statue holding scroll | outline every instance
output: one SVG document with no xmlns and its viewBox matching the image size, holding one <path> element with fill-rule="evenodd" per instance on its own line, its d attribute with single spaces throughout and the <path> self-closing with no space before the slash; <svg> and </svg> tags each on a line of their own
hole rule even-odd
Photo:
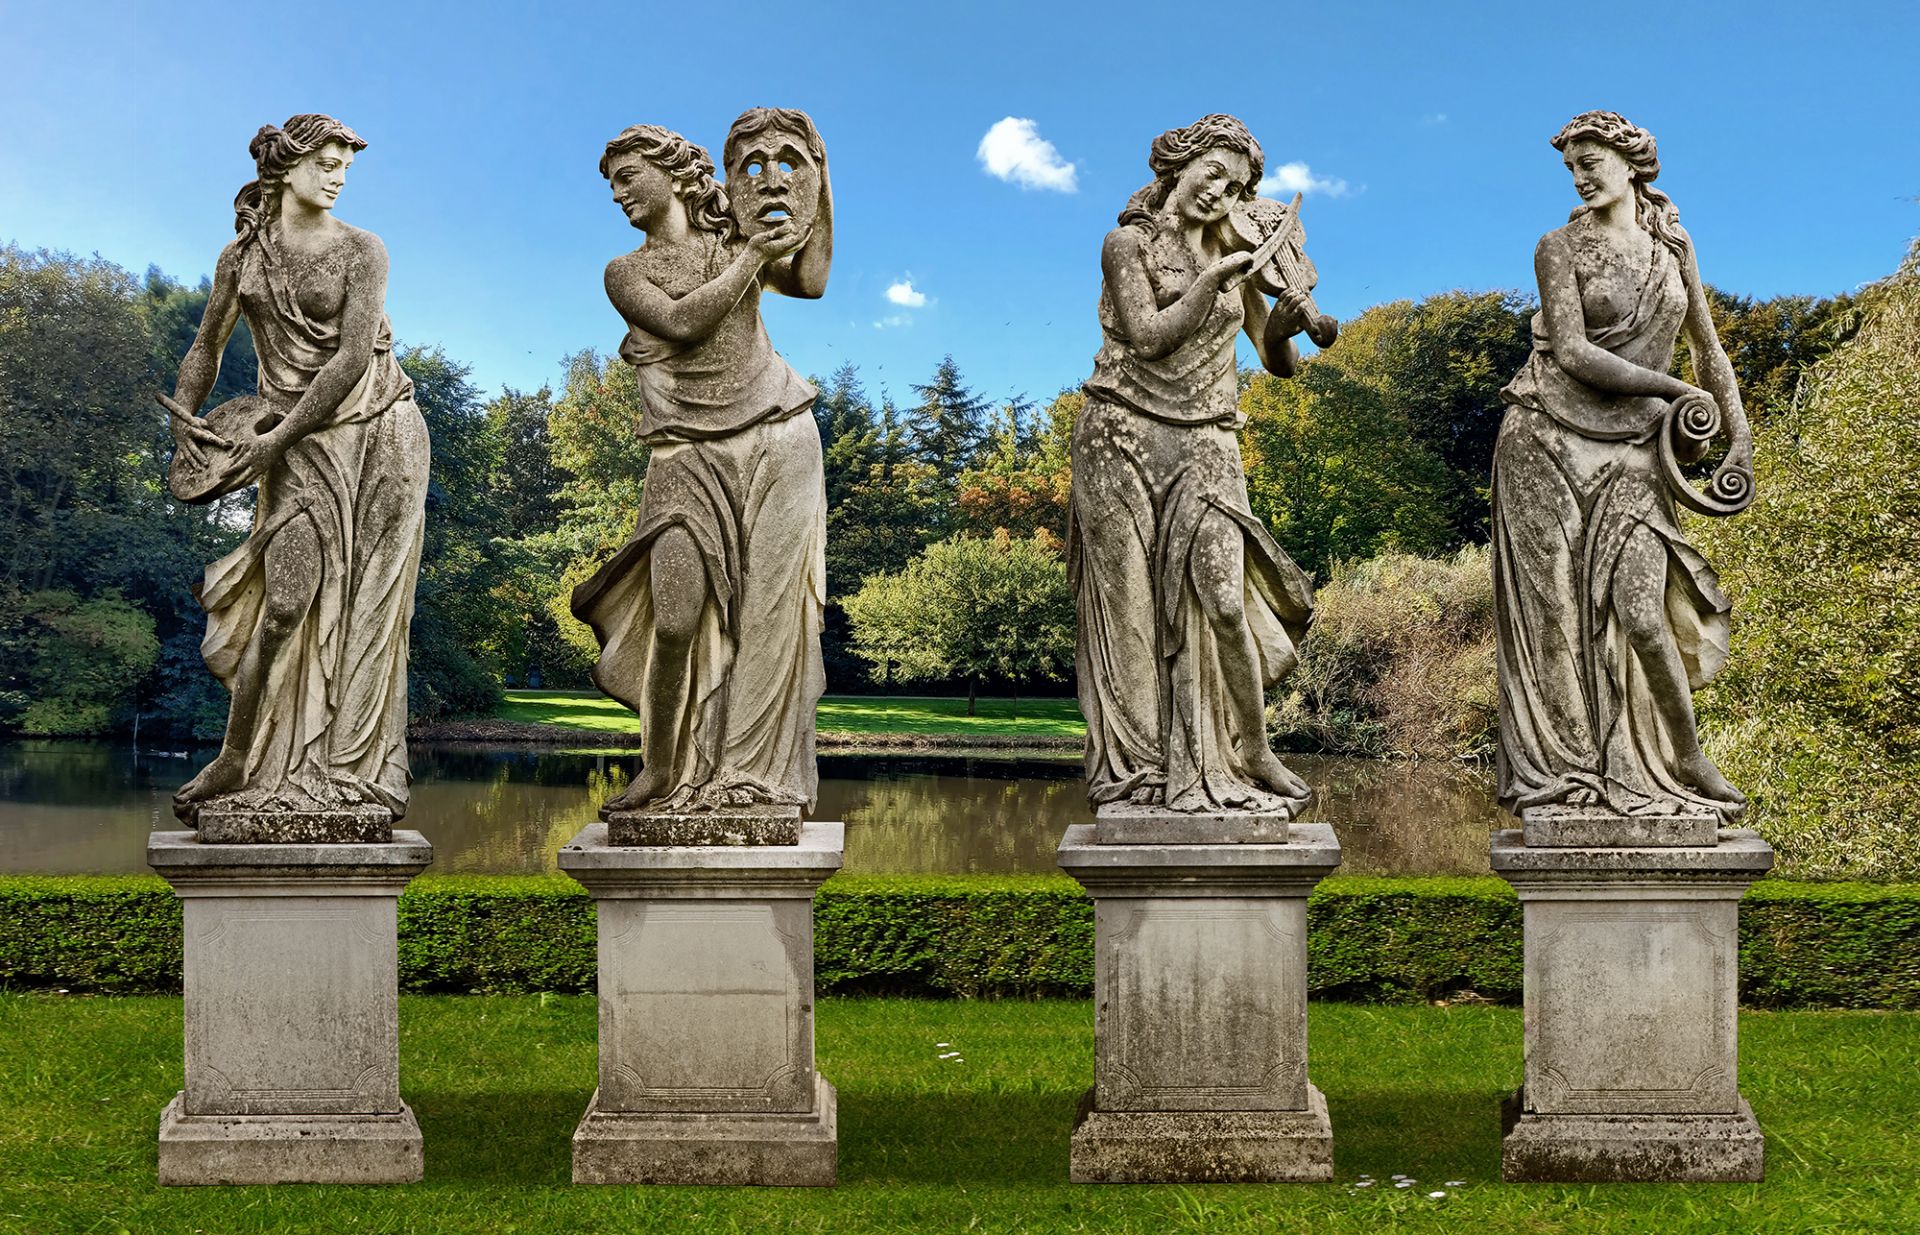
<svg viewBox="0 0 1920 1235">
<path fill-rule="evenodd" d="M 237 238 L 220 254 L 203 319 L 167 406 L 177 443 L 170 480 L 176 498 L 199 503 L 258 484 L 253 532 L 238 549 L 209 567 L 196 593 L 210 615 L 202 653 L 232 697 L 223 749 L 174 799 L 179 818 L 198 827 L 204 814 L 308 817 L 309 827 L 285 834 L 318 840 L 375 838 L 406 810 L 409 776 L 406 745 L 408 640 L 423 530 L 430 455 L 426 426 L 395 356 L 384 304 L 388 259 L 379 237 L 336 220 L 331 213 L 355 154 L 367 144 L 345 124 L 311 113 L 260 129 L 249 146 L 259 174 L 235 199 Z M 259 357 L 259 394 L 229 401 L 202 418 L 196 414 L 216 380 L 221 350 L 244 314 Z"/>
<path fill-rule="evenodd" d="M 1213 114 L 1154 139 L 1148 161 L 1156 179 L 1134 194 L 1103 247 L 1102 340 L 1072 443 L 1073 491 L 1068 553 L 1078 612 L 1077 662 L 1080 704 L 1088 725 L 1086 761 L 1090 800 L 1106 814 L 1118 809 L 1189 815 L 1230 812 L 1288 819 L 1306 803 L 1310 789 L 1273 754 L 1264 731 L 1264 692 L 1291 672 L 1312 608 L 1310 583 L 1251 512 L 1236 431 L 1240 425 L 1235 340 L 1244 330 L 1270 373 L 1291 377 L 1299 360 L 1292 336 L 1308 329 L 1324 344 L 1332 342 L 1336 324 L 1312 305 L 1313 270 L 1300 247 L 1298 209 L 1255 198 L 1264 163 L 1261 148 L 1239 120 Z"/>
<path fill-rule="evenodd" d="M 1493 466 L 1493 538 L 1500 719 L 1499 797 L 1513 811 L 1584 811 L 1629 816 L 1714 816 L 1720 824 L 1737 818 L 1746 801 L 1700 749 L 1690 694 L 1721 667 L 1728 650 L 1729 604 L 1711 567 L 1687 540 L 1676 516 L 1676 502 L 1706 514 L 1734 514 L 1752 499 L 1751 440 L 1733 371 L 1715 332 L 1691 242 L 1669 197 L 1651 186 L 1660 169 L 1653 136 L 1612 112 L 1588 112 L 1574 118 L 1554 138 L 1582 201 L 1567 224 L 1540 240 L 1535 258 L 1542 307 L 1534 319 L 1534 353 L 1502 394 L 1507 406 Z M 1731 444 L 1704 492 L 1694 489 L 1682 472 L 1724 430 Z M 1701 386 L 1670 375 L 1676 339 L 1684 328 Z"/>
<path fill-rule="evenodd" d="M 737 118 L 724 144 L 724 187 L 706 150 L 657 125 L 632 126 L 610 141 L 600 165 L 618 205 L 646 243 L 608 264 L 605 290 L 628 326 L 620 356 L 635 367 L 644 404 L 643 434 L 652 447 L 636 527 L 628 543 L 572 596 L 573 611 L 594 629 L 602 649 L 593 680 L 640 715 L 645 766 L 626 790 L 604 806 L 603 815 L 811 807 L 816 788 L 815 707 L 825 685 L 820 643 L 824 592 L 825 499 L 821 445 L 810 409 L 817 392 L 773 350 L 758 310 L 763 291 L 814 299 L 825 291 L 832 251 L 832 208 L 824 149 L 810 118 L 795 109 L 754 108 Z"/>
</svg>

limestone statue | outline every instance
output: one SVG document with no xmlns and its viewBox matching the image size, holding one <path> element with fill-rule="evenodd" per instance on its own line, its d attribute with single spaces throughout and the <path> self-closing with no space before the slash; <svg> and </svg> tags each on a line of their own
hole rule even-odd
<svg viewBox="0 0 1920 1235">
<path fill-rule="evenodd" d="M 177 498 L 201 503 L 257 484 L 253 531 L 238 549 L 208 567 L 196 593 L 210 616 L 202 647 L 208 666 L 232 694 L 222 750 L 174 799 L 179 818 L 200 827 L 203 812 L 274 814 L 343 811 L 393 820 L 406 812 L 409 778 L 406 744 L 408 647 L 430 459 L 426 426 L 395 356 L 383 302 L 389 261 L 379 237 L 336 220 L 332 212 L 363 138 L 330 116 L 305 114 L 260 129 L 249 146 L 258 174 L 235 198 L 237 238 L 218 257 L 209 301 L 171 397 L 162 395 L 177 443 L 170 483 Z M 224 346 L 242 314 L 251 329 L 259 364 L 258 394 L 225 402 L 203 418 L 196 414 L 214 384 Z"/>
<path fill-rule="evenodd" d="M 709 153 L 676 133 L 649 124 L 630 127 L 609 142 L 600 164 L 618 206 L 646 241 L 606 267 L 606 293 L 628 326 L 620 356 L 635 367 L 644 404 L 642 431 L 651 448 L 635 532 L 611 560 L 572 594 L 572 608 L 601 642 L 594 682 L 640 715 L 644 755 L 643 770 L 601 813 L 714 811 L 811 807 L 816 791 L 815 708 L 825 684 L 819 636 L 823 625 L 825 500 L 821 443 L 810 409 L 817 392 L 773 350 L 759 312 L 762 291 L 812 299 L 824 294 L 832 255 L 832 206 L 824 148 L 809 116 L 792 109 L 753 108 L 736 119 L 722 149 L 727 182 L 718 183 Z"/>
<path fill-rule="evenodd" d="M 1103 337 L 1071 444 L 1073 483 L 1068 557 L 1078 609 L 1077 663 L 1080 704 L 1088 725 L 1086 764 L 1091 802 L 1170 813 L 1249 813 L 1285 819 L 1298 813 L 1311 791 L 1271 750 L 1264 729 L 1264 692 L 1291 672 L 1312 608 L 1310 583 L 1251 512 L 1238 443 L 1236 338 L 1243 329 L 1267 371 L 1292 376 L 1299 356 L 1291 337 L 1305 329 L 1330 344 L 1336 325 L 1312 305 L 1313 272 L 1300 247 L 1299 209 L 1255 198 L 1263 167 L 1262 149 L 1238 119 L 1212 114 L 1153 140 L 1148 161 L 1156 179 L 1134 194 L 1104 242 L 1099 316 Z"/>
<path fill-rule="evenodd" d="M 1691 242 L 1670 199 L 1652 185 L 1660 170 L 1654 136 L 1612 112 L 1576 115 L 1554 138 L 1582 201 L 1567 224 L 1541 238 L 1534 256 L 1542 307 L 1533 319 L 1534 351 L 1502 395 L 1507 405 L 1493 465 L 1493 538 L 1500 719 L 1499 797 L 1513 811 L 1737 818 L 1746 800 L 1701 751 L 1690 693 L 1713 677 L 1728 655 L 1729 604 L 1711 567 L 1688 541 L 1676 516 L 1676 502 L 1706 514 L 1733 514 L 1752 500 L 1751 440 L 1733 370 L 1715 333 Z M 1682 470 L 1723 431 L 1731 441 L 1705 492 L 1694 490 Z M 1700 386 L 1670 374 L 1676 339 L 1684 328 Z"/>
</svg>

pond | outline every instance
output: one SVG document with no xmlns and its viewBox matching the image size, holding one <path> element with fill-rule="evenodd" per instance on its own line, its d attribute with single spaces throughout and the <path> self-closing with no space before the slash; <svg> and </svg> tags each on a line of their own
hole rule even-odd
<svg viewBox="0 0 1920 1235">
<path fill-rule="evenodd" d="M 1077 755 L 994 751 L 974 753 L 823 753 L 818 805 L 812 818 L 847 822 L 846 871 L 862 873 L 1010 873 L 1054 871 L 1054 850 L 1066 825 L 1090 821 Z M 526 746 L 414 746 L 414 782 L 409 819 L 436 847 L 430 873 L 534 873 L 554 871 L 556 849 L 596 816 L 597 806 L 626 782 L 637 761 L 631 751 L 559 750 Z M 145 873 L 145 836 L 154 827 L 174 827 L 170 794 L 212 756 L 211 750 L 136 754 L 123 744 L 64 742 L 0 743 L 0 873 Z M 1287 761 L 1316 791 L 1309 819 L 1332 822 L 1343 846 L 1342 874 L 1409 875 L 1486 874 L 1489 830 L 1510 824 L 1494 803 L 1485 773 L 1451 766 L 1288 755 Z"/>
</svg>

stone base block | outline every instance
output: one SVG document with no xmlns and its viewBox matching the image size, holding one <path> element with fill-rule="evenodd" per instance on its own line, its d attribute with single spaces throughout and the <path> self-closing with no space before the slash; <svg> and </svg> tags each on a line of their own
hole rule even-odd
<svg viewBox="0 0 1920 1235">
<path fill-rule="evenodd" d="M 386 806 L 368 805 L 309 811 L 268 811 L 225 809 L 215 803 L 201 809 L 197 817 L 197 841 L 202 844 L 387 844 L 393 840 L 393 813 Z"/>
<path fill-rule="evenodd" d="M 1524 844 L 1531 847 L 1564 848 L 1623 847 L 1646 848 L 1712 847 L 1717 843 L 1720 824 L 1718 816 L 1710 813 L 1671 815 L 1628 816 L 1603 809 L 1552 806 L 1533 808 L 1522 812 Z"/>
<path fill-rule="evenodd" d="M 1504 1104 L 1503 1177 L 1510 1182 L 1760 1182 L 1764 1177 L 1764 1137 L 1745 1098 L 1740 1098 L 1735 1113 L 1679 1115 L 1530 1114 L 1525 1111 L 1524 1091 L 1518 1091 Z"/>
<path fill-rule="evenodd" d="M 1293 831 L 1289 812 L 1250 812 L 1228 811 L 1201 813 L 1172 812 L 1163 806 L 1114 803 L 1097 808 L 1092 838 L 1096 844 L 1145 845 L 1189 844 L 1287 844 Z"/>
<path fill-rule="evenodd" d="M 1333 1178 L 1332 1131 L 1325 1098 L 1317 1087 L 1308 1085 L 1309 1108 L 1304 1111 L 1101 1111 L 1094 1109 L 1094 1090 L 1086 1092 L 1070 1142 L 1070 1180 L 1080 1183 L 1327 1182 Z"/>
<path fill-rule="evenodd" d="M 618 812 L 604 814 L 607 824 L 606 844 L 616 847 L 667 846 L 741 846 L 796 845 L 799 840 L 801 826 L 800 809 L 769 806 L 749 809 L 690 812 Z"/>
<path fill-rule="evenodd" d="M 573 1137 L 573 1182 L 583 1184 L 743 1185 L 831 1187 L 837 1180 L 837 1098 L 834 1086 L 816 1074 L 814 1111 L 803 1114 L 688 1114 L 628 1113 L 603 1110 L 598 1090 Z"/>
<path fill-rule="evenodd" d="M 422 1134 L 412 1111 L 403 1104 L 398 1114 L 306 1116 L 280 1115 L 188 1115 L 183 1112 L 184 1094 L 177 1094 L 162 1113 L 158 1142 L 158 1182 L 163 1185 L 250 1185 L 296 1183 L 345 1184 L 389 1184 L 418 1182 L 423 1176 Z"/>
</svg>

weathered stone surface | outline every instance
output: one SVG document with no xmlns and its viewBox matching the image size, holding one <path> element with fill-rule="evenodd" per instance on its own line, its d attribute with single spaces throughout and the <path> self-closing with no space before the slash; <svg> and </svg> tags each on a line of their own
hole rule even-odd
<svg viewBox="0 0 1920 1235">
<path fill-rule="evenodd" d="M 162 1129 L 178 1143 L 163 1150 L 163 1173 L 184 1182 L 221 1182 L 227 1172 L 252 1182 L 374 1182 L 418 1178 L 419 1133 L 398 1092 L 397 899 L 406 882 L 429 863 L 432 849 L 417 832 L 399 831 L 391 844 L 211 845 L 184 831 L 152 833 L 148 861 L 182 900 L 185 1085 Z"/>
<path fill-rule="evenodd" d="M 1513 884 L 1522 904 L 1525 954 L 1525 1073 L 1521 1117 L 1509 1133 L 1508 1178 L 1676 1179 L 1757 1177 L 1760 1143 L 1748 1113 L 1737 1091 L 1738 902 L 1746 887 L 1770 867 L 1773 851 L 1750 830 L 1728 830 L 1714 847 L 1529 848 L 1518 829 L 1496 833 L 1491 854 L 1492 869 Z M 1704 1140 L 1697 1153 L 1684 1143 L 1695 1132 Z"/>
<path fill-rule="evenodd" d="M 1298 1111 L 1135 1111 L 1117 1112 L 1098 1110 L 1092 1089 L 1083 1098 L 1070 1144 L 1070 1180 L 1079 1183 L 1323 1182 L 1333 1179 L 1332 1130 L 1324 1096 L 1317 1087 L 1307 1086 L 1308 1108 Z"/>
<path fill-rule="evenodd" d="M 199 840 L 205 844 L 383 844 L 393 840 L 393 814 L 384 806 L 347 807 L 322 811 L 241 811 L 214 806 L 202 808 L 197 815 Z"/>
<path fill-rule="evenodd" d="M 1494 454 L 1492 544 L 1501 746 L 1498 797 L 1509 810 L 1555 805 L 1594 810 L 1563 825 L 1528 820 L 1529 844 L 1711 844 L 1701 825 L 1653 825 L 1644 815 L 1710 815 L 1722 825 L 1738 818 L 1747 801 L 1700 749 L 1691 692 L 1714 677 L 1727 657 L 1730 602 L 1676 518 L 1675 503 L 1709 515 L 1735 514 L 1752 499 L 1751 438 L 1732 367 L 1714 330 L 1694 254 L 1670 198 L 1651 186 L 1661 170 L 1653 136 L 1613 112 L 1576 115 L 1554 138 L 1583 204 L 1535 249 L 1542 310 L 1533 318 L 1534 351 L 1502 395 L 1508 407 Z M 1705 494 L 1693 489 L 1680 469 L 1724 432 L 1730 445 Z M 1684 328 L 1700 387 L 1671 374 L 1675 343 Z"/>
<path fill-rule="evenodd" d="M 1503 1177 L 1510 1182 L 1758 1182 L 1764 1179 L 1764 1137 L 1745 1099 L 1739 1099 L 1734 1111 L 1724 1114 L 1668 1115 L 1540 1115 L 1528 1113 L 1524 1093 L 1515 1093 L 1504 1103 Z"/>
<path fill-rule="evenodd" d="M 1307 1075 L 1306 966 L 1306 898 L 1315 884 L 1338 865 L 1339 849 L 1330 824 L 1294 825 L 1297 844 L 1101 844 L 1089 824 L 1068 828 L 1059 850 L 1059 865 L 1086 886 L 1095 903 L 1095 1084 L 1074 1141 L 1073 1178 L 1091 1180 L 1326 1178 L 1331 1169 L 1329 1127 Z"/>
<path fill-rule="evenodd" d="M 1069 525 L 1078 611 L 1077 681 L 1088 732 L 1089 799 L 1097 806 L 1126 802 L 1177 814 L 1297 816 L 1311 792 L 1272 752 L 1264 728 L 1264 694 L 1291 673 L 1312 609 L 1312 585 L 1252 514 L 1235 429 L 1239 425 L 1236 339 L 1244 330 L 1269 372 L 1290 378 L 1299 360 L 1292 337 L 1304 329 L 1330 344 L 1336 328 L 1310 298 L 1317 274 L 1303 252 L 1297 195 L 1291 208 L 1257 198 L 1265 156 L 1242 122 L 1228 115 L 1211 115 L 1154 139 L 1147 159 L 1156 179 L 1133 195 L 1103 246 L 1099 316 L 1103 337 L 1071 444 L 1073 518 Z M 1103 813 L 1100 839 L 1139 837 L 1147 821 L 1107 821 Z M 1186 839 L 1209 843 L 1212 830 L 1203 824 L 1178 828 Z M 1257 834 L 1270 824 L 1250 820 L 1245 829 Z"/>
<path fill-rule="evenodd" d="M 1147 806 L 1128 803 L 1111 803 L 1100 807 L 1095 811 L 1094 840 L 1104 844 L 1285 844 L 1290 840 L 1291 816 L 1289 812 L 1260 813 L 1248 812 L 1177 812 L 1162 806 Z"/>
<path fill-rule="evenodd" d="M 1535 847 L 1698 847 L 1715 845 L 1720 827 L 1720 816 L 1705 812 L 1628 817 L 1603 808 L 1539 807 L 1521 811 L 1525 844 Z"/>
<path fill-rule="evenodd" d="M 607 1110 L 598 1091 L 573 1136 L 573 1182 L 580 1184 L 675 1184 L 686 1185 L 833 1186 L 837 1180 L 837 1097 L 833 1086 L 817 1073 L 809 1111 L 793 1114 L 751 1114 L 729 1113 L 666 1115 Z"/>
<path fill-rule="evenodd" d="M 607 844 L 608 824 L 591 824 L 560 851 L 559 866 L 586 887 L 595 899 L 599 925 L 599 1089 L 575 1139 L 575 1176 L 580 1182 L 832 1183 L 835 1157 L 833 1142 L 832 1090 L 814 1069 L 812 898 L 819 885 L 842 865 L 843 824 L 805 823 L 794 845 L 618 847 Z"/>
<path fill-rule="evenodd" d="M 158 1182 L 163 1185 L 256 1185 L 289 1183 L 382 1184 L 418 1182 L 422 1177 L 424 1161 L 421 1132 L 412 1110 L 403 1104 L 394 1114 L 345 1116 L 281 1115 L 187 1115 L 183 1110 L 185 1095 L 180 1093 L 163 1110 L 158 1141 Z"/>
<path fill-rule="evenodd" d="M 816 790 L 815 709 L 825 683 L 821 653 L 826 509 L 820 436 L 809 410 L 817 392 L 774 351 L 760 314 L 763 292 L 812 299 L 825 292 L 833 247 L 832 200 L 824 146 L 810 118 L 793 109 L 751 108 L 735 120 L 726 140 L 724 189 L 708 151 L 657 125 L 633 125 L 608 142 L 600 168 L 622 213 L 647 241 L 607 264 L 605 289 L 627 330 L 620 357 L 634 366 L 643 408 L 641 435 L 652 447 L 633 537 L 570 598 L 573 612 L 592 627 L 602 649 L 593 681 L 639 714 L 647 741 L 645 765 L 629 786 L 606 806 L 605 817 L 692 814 L 717 810 L 812 806 Z"/>
<path fill-rule="evenodd" d="M 223 815 L 215 831 L 229 843 L 377 841 L 370 824 L 346 822 L 366 809 L 384 811 L 388 824 L 406 811 L 409 778 L 406 746 L 408 633 L 423 535 L 430 455 L 426 426 L 392 350 L 392 330 L 382 311 L 389 261 L 379 238 L 332 217 L 349 166 L 367 143 L 337 119 L 309 113 L 261 128 L 248 145 L 259 175 L 235 199 L 237 238 L 219 257 L 204 315 L 171 397 L 165 396 L 176 444 L 169 483 L 179 499 L 202 503 L 259 483 L 254 530 L 242 546 L 208 567 L 195 593 L 208 612 L 206 663 L 233 696 L 220 753 L 174 796 L 175 814 L 192 827 L 206 811 Z M 228 401 L 202 418 L 196 414 L 216 382 L 224 346 L 240 318 L 247 321 L 258 360 L 259 393 Z"/>
<path fill-rule="evenodd" d="M 765 807 L 751 810 L 734 809 L 692 813 L 622 812 L 607 814 L 607 844 L 618 847 L 647 846 L 732 846 L 789 845 L 798 843 L 801 823 L 799 808 Z"/>
</svg>

